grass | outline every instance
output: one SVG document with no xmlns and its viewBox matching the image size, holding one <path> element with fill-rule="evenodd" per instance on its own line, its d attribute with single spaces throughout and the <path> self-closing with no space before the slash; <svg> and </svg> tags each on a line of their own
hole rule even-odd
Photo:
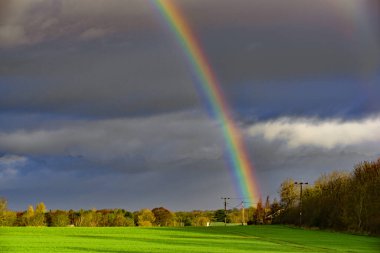
<svg viewBox="0 0 380 253">
<path fill-rule="evenodd" d="M 10 252 L 14 253 L 21 252 L 104 252 L 110 253 L 129 252 L 217 252 L 226 252 L 230 253 L 239 252 L 380 252 L 380 238 L 345 234 L 322 231 L 314 231 L 282 226 L 232 226 L 228 227 L 197 227 L 175 228 L 140 228 L 136 227 L 124 228 L 72 228 L 24 227 L 0 227 L 0 252 Z"/>
</svg>

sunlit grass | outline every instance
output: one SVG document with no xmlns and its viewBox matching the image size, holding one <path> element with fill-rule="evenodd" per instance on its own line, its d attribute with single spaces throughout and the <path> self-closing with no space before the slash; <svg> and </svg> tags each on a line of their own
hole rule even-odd
<svg viewBox="0 0 380 253">
<path fill-rule="evenodd" d="M 140 228 L 136 227 L 118 228 L 72 228 L 20 227 L 0 228 L 0 252 L 110 252 L 114 253 L 119 252 L 249 252 L 380 252 L 380 238 L 319 231 L 314 231 L 278 226 L 231 226 L 229 227 L 199 227 L 177 228 Z"/>
</svg>

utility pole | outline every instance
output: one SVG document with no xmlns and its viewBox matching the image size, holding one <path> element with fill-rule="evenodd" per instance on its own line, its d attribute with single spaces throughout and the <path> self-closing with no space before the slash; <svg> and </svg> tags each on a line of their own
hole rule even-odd
<svg viewBox="0 0 380 253">
<path fill-rule="evenodd" d="M 245 216 L 244 211 L 245 213 L 244 201 L 241 202 L 242 210 L 242 224 L 244 227 L 245 220 Z"/>
<path fill-rule="evenodd" d="M 227 215 L 227 198 L 228 200 L 231 198 L 227 197 L 222 197 L 221 199 L 225 200 L 224 201 L 224 223 L 226 227 Z"/>
<path fill-rule="evenodd" d="M 300 208 L 299 213 L 299 225 L 301 228 L 302 224 L 302 200 L 303 184 L 308 185 L 308 182 L 297 182 L 293 183 L 296 185 L 300 185 L 300 195 L 299 210 Z"/>
</svg>

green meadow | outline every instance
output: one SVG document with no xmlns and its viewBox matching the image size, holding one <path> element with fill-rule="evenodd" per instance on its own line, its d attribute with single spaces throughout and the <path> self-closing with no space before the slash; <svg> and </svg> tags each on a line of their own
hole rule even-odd
<svg viewBox="0 0 380 253">
<path fill-rule="evenodd" d="M 224 252 L 346 252 L 380 252 L 380 238 L 314 230 L 306 230 L 281 226 L 232 226 L 224 227 L 215 227 L 153 228 L 128 227 L 110 228 L 90 228 L 68 227 L 63 228 L 43 227 L 0 227 L 0 252 L 36 252 L 40 253 L 47 252 L 107 252 L 111 253 L 130 252 L 211 252 L 219 253 Z"/>
</svg>

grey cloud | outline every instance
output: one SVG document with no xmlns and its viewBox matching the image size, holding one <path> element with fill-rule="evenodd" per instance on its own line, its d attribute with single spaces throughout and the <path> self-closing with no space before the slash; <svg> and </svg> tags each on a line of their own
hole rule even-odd
<svg viewBox="0 0 380 253">
<path fill-rule="evenodd" d="M 198 105 L 198 98 L 182 58 L 176 56 L 176 52 L 172 50 L 169 52 L 160 45 L 127 44 L 120 47 L 115 46 L 110 48 L 102 46 L 84 50 L 78 53 L 79 49 L 72 51 L 51 51 L 45 52 L 45 49 L 28 54 L 21 60 L 12 60 L 13 56 L 4 59 L 0 65 L 0 70 L 4 77 L 10 77 L 3 81 L 4 85 L 0 86 L 0 106 L 2 110 L 10 110 L 36 112 L 53 112 L 71 114 L 110 116 L 131 115 L 169 111 L 174 111 Z M 10 78 L 13 76 L 20 76 L 17 78 Z"/>
<path fill-rule="evenodd" d="M 91 161 L 106 165 L 110 164 L 120 170 L 131 171 L 159 169 L 172 164 L 183 166 L 194 161 L 220 160 L 223 152 L 223 142 L 219 135 L 216 123 L 198 114 L 188 113 L 180 113 L 140 118 L 69 122 L 65 123 L 61 122 L 58 128 L 46 126 L 41 128 L 0 133 L 0 150 L 13 153 L 32 155 L 53 156 L 61 155 L 80 156 Z"/>
<path fill-rule="evenodd" d="M 336 1 L 332 4 L 328 0 L 308 1 L 293 0 L 289 1 L 244 1 L 206 1 L 201 8 L 195 3 L 184 9 L 197 35 L 219 76 L 227 86 L 238 83 L 257 80 L 296 80 L 300 78 L 311 79 L 316 77 L 347 76 L 354 76 L 365 80 L 374 75 L 379 68 L 380 50 L 379 15 L 378 11 L 379 5 L 378 1 Z"/>
<path fill-rule="evenodd" d="M 110 32 L 105 29 L 99 28 L 91 28 L 83 32 L 80 36 L 81 38 L 86 40 L 99 38 L 104 36 L 108 33 Z"/>
<path fill-rule="evenodd" d="M 23 27 L 18 25 L 4 25 L 0 27 L 0 35 L 1 45 L 6 46 L 17 46 L 26 44 L 30 43 L 25 33 L 25 31 Z"/>
<path fill-rule="evenodd" d="M 15 25 L 15 30 L 23 22 L 36 27 L 24 34 L 34 36 L 36 41 L 46 41 L 39 46 L 1 51 L 0 73 L 2 77 L 0 89 L 0 107 L 2 111 L 64 114 L 109 117 L 151 114 L 199 107 L 199 101 L 185 57 L 180 51 L 174 37 L 160 19 L 149 1 L 53 1 L 26 2 L 15 0 L 15 22 L 7 22 L 3 28 L 8 30 L 7 25 Z M 286 3 L 278 1 L 177 1 L 207 54 L 224 90 L 238 111 L 242 103 L 254 117 L 276 117 L 282 114 L 299 114 L 306 110 L 311 114 L 325 117 L 330 115 L 372 113 L 378 111 L 377 101 L 370 109 L 364 96 L 372 96 L 377 93 L 378 86 L 369 84 L 378 82 L 376 75 L 380 62 L 378 18 L 370 8 L 376 3 L 370 0 L 360 4 L 364 15 L 356 13 L 347 13 L 346 6 L 340 1 L 327 13 L 328 1 L 322 0 L 309 3 L 297 0 Z M 340 30 L 346 21 L 358 26 L 350 38 Z M 359 85 L 368 86 L 369 94 L 357 90 Z M 279 97 L 281 103 L 266 103 Z M 13 36 L 24 36 L 22 30 Z M 22 25 L 24 32 L 30 28 Z M 62 36 L 69 39 L 53 39 Z M 345 12 L 337 16 L 340 9 Z M 351 107 L 347 113 L 347 102 Z M 308 82 L 314 79 L 318 84 Z M 278 87 L 286 86 L 290 89 L 283 89 Z M 327 88 L 332 92 L 322 92 Z"/>
<path fill-rule="evenodd" d="M 173 209 L 212 208 L 219 205 L 219 197 L 224 194 L 234 194 L 234 190 L 223 155 L 224 145 L 218 124 L 199 112 L 183 112 L 139 118 L 124 118 L 103 120 L 47 121 L 35 126 L 4 131 L 0 135 L 0 151 L 29 157 L 25 165 L 19 171 L 15 177 L 5 177 L 0 188 L 9 199 L 12 208 L 21 209 L 28 203 L 43 201 L 51 208 L 93 208 L 121 207 L 134 210 L 144 207 L 164 206 Z M 197 204 L 191 203 L 196 198 Z"/>
<path fill-rule="evenodd" d="M 323 174 L 327 174 L 333 171 L 342 171 L 351 172 L 354 166 L 360 162 L 376 160 L 380 156 L 379 149 L 379 144 L 369 146 L 361 145 L 354 145 L 349 147 L 341 148 L 337 147 L 329 150 L 318 147 L 307 147 L 292 149 L 287 148 L 284 144 L 278 141 L 272 142 L 268 142 L 258 137 L 251 139 L 248 143 L 252 150 L 251 157 L 256 168 L 256 173 L 263 197 L 269 194 L 271 198 L 278 197 L 278 191 L 281 184 L 285 179 L 290 178 L 297 180 L 304 180 L 312 183 Z M 364 147 L 366 151 L 362 151 Z"/>
<path fill-rule="evenodd" d="M 298 32 L 288 35 L 281 35 L 277 36 L 272 34 L 261 35 L 252 30 L 251 36 L 245 36 L 239 41 L 251 41 L 251 43 L 258 43 L 257 48 L 249 51 L 244 49 L 250 47 L 250 43 L 241 47 L 236 43 L 230 45 L 214 47 L 211 57 L 215 67 L 223 80 L 229 83 L 238 82 L 274 80 L 296 80 L 300 78 L 307 79 L 318 77 L 327 77 L 335 75 L 344 76 L 367 77 L 375 74 L 379 65 L 380 52 L 379 48 L 371 47 L 364 45 L 357 49 L 358 53 L 353 53 L 353 50 L 348 45 L 344 45 L 345 38 L 338 39 L 330 38 L 318 35 L 310 35 L 307 32 L 301 36 L 305 36 L 304 41 L 293 41 L 292 36 L 299 36 Z M 278 47 L 278 41 L 281 41 L 282 46 Z M 233 38 L 230 37 L 223 40 L 230 40 Z M 231 66 L 237 66 L 232 69 Z"/>
<path fill-rule="evenodd" d="M 60 122 L 58 127 L 52 122 L 26 131 L 14 130 L 0 135 L 1 150 L 32 157 L 27 161 L 36 163 L 32 168 L 33 173 L 20 170 L 16 177 L 7 177 L 2 184 L 2 191 L 19 204 L 13 204 L 17 208 L 27 201 L 45 201 L 53 208 L 103 207 L 115 206 L 133 209 L 163 205 L 173 209 L 192 208 L 219 208 L 219 196 L 224 194 L 235 196 L 233 177 L 228 171 L 223 153 L 224 146 L 220 131 L 216 123 L 197 113 L 184 113 L 153 116 L 147 118 Z M 376 152 L 380 147 L 377 141 L 371 143 L 355 141 L 340 146 L 338 136 L 333 137 L 338 141 L 338 145 L 330 146 L 324 144 L 331 138 L 318 138 L 317 128 L 311 128 L 312 141 L 306 138 L 301 146 L 289 146 L 286 140 L 280 138 L 270 139 L 264 135 L 265 130 L 271 132 L 273 127 L 263 127 L 264 123 L 259 123 L 243 129 L 249 152 L 254 164 L 263 195 L 277 196 L 277 188 L 285 178 L 304 179 L 312 182 L 323 173 L 333 170 L 351 170 L 354 164 L 362 161 L 375 159 L 380 153 Z M 371 135 L 373 131 L 355 131 L 355 124 L 362 124 L 365 130 L 378 121 L 369 119 L 354 123 L 342 123 L 338 120 L 333 120 L 329 123 L 314 123 L 323 127 L 319 131 L 324 134 L 329 129 L 336 132 L 341 128 L 333 124 L 342 124 L 343 129 L 354 131 L 354 135 L 362 134 Z M 312 124 L 314 120 L 292 120 L 292 124 Z M 299 131 L 299 127 L 292 127 L 287 130 L 302 136 L 306 132 Z M 54 157 L 42 165 L 39 161 L 44 157 Z M 65 163 L 65 156 L 79 157 Z M 284 138 L 293 134 L 282 131 Z M 316 138 L 320 140 L 320 145 L 315 145 Z M 283 121 L 279 120 L 278 124 L 280 128 Z M 63 160 L 55 158 L 63 155 Z M 57 195 L 61 201 L 56 201 Z M 47 192 L 54 192 L 54 196 Z"/>
<path fill-rule="evenodd" d="M 48 208 L 54 209 L 58 208 L 63 209 L 98 208 L 96 209 L 116 207 L 132 210 L 137 210 L 141 208 L 153 208 L 159 206 L 164 206 L 172 210 L 185 210 L 218 208 L 221 206 L 220 197 L 228 194 L 233 196 L 234 192 L 227 169 L 221 161 L 208 162 L 206 166 L 196 163 L 159 173 L 153 172 L 138 174 L 102 173 L 88 173 L 80 177 L 76 172 L 58 171 L 42 171 L 36 170 L 32 173 L 27 175 L 22 174 L 6 183 L 0 186 L 1 191 L 8 197 L 10 208 L 23 211 L 27 205 L 44 201 Z"/>
<path fill-rule="evenodd" d="M 5 183 L 10 180 L 11 180 L 16 177 L 19 172 L 20 167 L 22 167 L 28 161 L 27 157 L 16 155 L 8 155 L 10 154 L 6 155 L 0 156 L 0 183 L 4 184 Z"/>
<path fill-rule="evenodd" d="M 10 166 L 19 163 L 23 163 L 27 160 L 26 157 L 21 156 L 17 155 L 5 155 L 0 157 L 0 164 L 6 166 Z"/>
<path fill-rule="evenodd" d="M 6 17 L 7 19 L 7 14 L 9 6 L 11 2 L 11 0 L 4 0 L 0 2 L 0 22 L 4 20 Z"/>
<path fill-rule="evenodd" d="M 40 0 L 32 1 L 0 1 L 0 154 L 7 154 L 0 163 L 1 192 L 8 197 L 12 208 L 23 209 L 29 204 L 44 200 L 50 208 L 121 207 L 135 209 L 157 205 L 175 209 L 220 208 L 220 195 L 234 195 L 233 183 L 223 157 L 223 140 L 218 125 L 200 112 L 200 100 L 194 87 L 190 69 L 175 39 L 148 1 L 75 0 L 57 1 Z M 355 163 L 377 158 L 379 147 L 376 131 L 379 122 L 366 116 L 378 114 L 379 75 L 380 40 L 378 1 L 360 1 L 336 0 L 333 8 L 330 0 L 303 1 L 251 0 L 226 1 L 218 0 L 200 1 L 184 0 L 177 2 L 193 29 L 211 63 L 232 106 L 231 111 L 241 122 L 250 155 L 253 159 L 263 194 L 276 195 L 276 188 L 287 177 L 312 181 L 322 173 L 337 169 L 350 170 Z M 302 122 L 310 131 L 300 127 L 299 115 L 316 118 Z M 23 157 L 25 162 L 9 166 L 6 161 Z M 343 32 L 347 21 L 354 29 L 351 34 Z M 347 1 L 353 6 L 366 7 L 349 11 Z M 287 125 L 278 117 L 291 117 Z M 315 127 L 316 120 L 322 129 Z M 344 138 L 343 131 L 351 137 Z"/>
<path fill-rule="evenodd" d="M 134 0 L 124 1 L 116 0 L 108 1 L 102 0 L 86 1 L 88 0 L 74 1 L 69 0 L 57 1 L 39 0 L 35 1 L 15 0 L 5 6 L 7 15 L 3 14 L 3 23 L 0 27 L 0 47 L 11 48 L 23 45 L 33 45 L 39 43 L 58 39 L 73 38 L 80 38 L 93 39 L 102 37 L 115 31 L 124 32 L 134 30 L 136 26 L 140 29 L 149 28 L 152 23 L 148 1 L 140 1 Z M 97 31 L 94 37 L 94 31 Z M 98 32 L 102 29 L 102 33 Z"/>
<path fill-rule="evenodd" d="M 67 130 L 68 145 L 76 148 L 72 153 L 77 155 L 81 154 L 84 159 L 89 159 L 92 163 L 75 162 L 67 164 L 76 169 L 63 169 L 61 161 L 49 162 L 44 165 L 35 166 L 32 173 L 19 173 L 16 177 L 8 178 L 1 186 L 3 192 L 12 200 L 10 204 L 17 208 L 23 208 L 22 203 L 44 201 L 52 208 L 89 208 L 120 207 L 132 209 L 162 205 L 172 209 L 220 208 L 219 198 L 223 195 L 236 196 L 233 179 L 222 156 L 223 146 L 219 130 L 216 125 L 208 120 L 186 114 L 182 115 L 170 115 L 135 121 L 125 120 L 109 120 L 102 122 L 82 122 L 77 125 L 70 123 L 61 128 Z M 355 164 L 365 160 L 372 160 L 380 156 L 378 141 L 371 144 L 356 142 L 343 146 L 328 147 L 313 145 L 291 147 L 281 139 L 269 140 L 263 136 L 250 134 L 251 128 L 245 128 L 244 133 L 250 155 L 256 168 L 256 172 L 263 196 L 269 195 L 273 198 L 277 196 L 277 188 L 284 179 L 290 178 L 307 180 L 311 183 L 323 173 L 327 173 L 333 170 L 341 170 L 350 171 Z M 60 151 L 58 145 L 51 144 L 41 149 L 42 139 L 36 140 L 34 149 L 40 154 L 52 155 L 49 151 Z M 141 170 L 134 171 L 133 157 L 125 157 L 126 153 L 136 153 L 146 157 L 145 163 Z M 33 155 L 33 147 L 25 142 L 23 153 Z M 51 143 L 64 142 L 62 137 L 58 140 L 50 137 Z M 5 148 L 16 153 L 21 151 L 9 146 Z M 51 135 L 57 135 L 58 130 L 50 129 Z M 33 136 L 37 131 L 29 131 L 29 135 Z M 58 156 L 66 153 L 58 152 Z M 90 142 L 87 136 L 92 136 Z M 86 147 L 84 151 L 79 147 Z"/>
</svg>

